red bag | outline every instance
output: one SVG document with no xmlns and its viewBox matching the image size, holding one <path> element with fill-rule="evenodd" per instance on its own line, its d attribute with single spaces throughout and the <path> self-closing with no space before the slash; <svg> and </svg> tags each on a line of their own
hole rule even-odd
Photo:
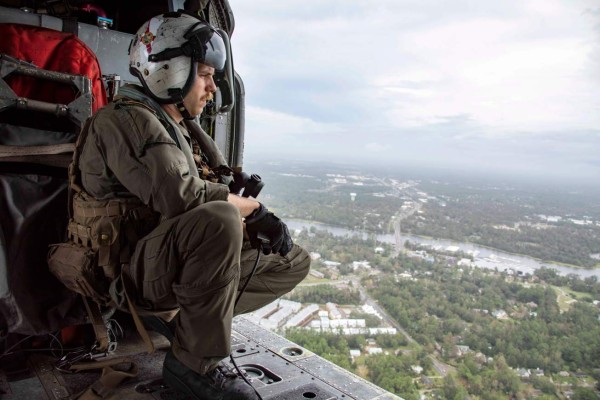
<svg viewBox="0 0 600 400">
<path fill-rule="evenodd" d="M 39 68 L 54 71 L 87 76 L 91 80 L 93 97 L 92 112 L 96 111 L 107 103 L 106 93 L 101 77 L 101 73 L 98 61 L 94 53 L 88 48 L 86 44 L 73 34 L 52 30 L 47 28 L 18 24 L 0 24 L 0 52 L 24 61 L 30 62 Z M 69 104 L 77 95 L 73 89 L 63 84 L 44 81 L 40 83 L 39 79 L 18 75 L 8 77 L 9 84 L 16 94 L 22 97 L 54 103 Z"/>
</svg>

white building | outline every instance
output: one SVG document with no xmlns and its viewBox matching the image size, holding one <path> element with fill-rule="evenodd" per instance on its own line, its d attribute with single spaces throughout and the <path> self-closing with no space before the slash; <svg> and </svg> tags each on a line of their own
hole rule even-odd
<svg viewBox="0 0 600 400">
<path fill-rule="evenodd" d="M 365 328 L 366 326 L 366 321 L 363 319 L 339 319 L 335 320 L 331 320 L 330 323 L 330 327 L 335 329 L 336 328 Z"/>
<path fill-rule="evenodd" d="M 312 269 L 310 269 L 309 274 L 319 279 L 323 279 L 325 276 L 322 272 Z"/>
<path fill-rule="evenodd" d="M 325 260 L 323 263 L 326 267 L 337 267 L 342 264 L 340 262 L 330 261 Z"/>
<path fill-rule="evenodd" d="M 275 312 L 278 308 L 278 300 L 276 300 L 251 313 L 250 316 L 254 319 L 260 320 L 261 319 L 266 317 Z"/>
<path fill-rule="evenodd" d="M 353 270 L 357 270 L 358 268 L 371 269 L 370 263 L 367 261 L 353 261 L 352 266 Z"/>
<path fill-rule="evenodd" d="M 301 310 L 295 315 L 290 318 L 285 325 L 286 328 L 291 327 L 296 327 L 301 325 L 306 322 L 311 318 L 313 314 L 319 311 L 319 306 L 315 304 L 311 304 Z"/>
<path fill-rule="evenodd" d="M 386 334 L 395 335 L 397 334 L 397 330 L 396 328 L 388 327 L 379 327 L 375 328 L 368 328 L 369 335 Z"/>
<path fill-rule="evenodd" d="M 422 367 L 419 365 L 413 365 L 412 364 L 411 369 L 415 374 L 420 375 L 423 371 L 423 367 Z"/>
<path fill-rule="evenodd" d="M 284 308 L 281 308 L 276 312 L 270 316 L 269 316 L 267 320 L 278 328 L 284 324 L 282 323 L 294 313 L 294 311 L 290 308 L 286 307 L 282 307 Z"/>
<path fill-rule="evenodd" d="M 342 318 L 342 314 L 341 313 L 338 309 L 336 304 L 329 302 L 330 303 L 326 303 L 326 306 L 329 311 L 329 315 L 330 319 L 340 319 Z"/>
</svg>

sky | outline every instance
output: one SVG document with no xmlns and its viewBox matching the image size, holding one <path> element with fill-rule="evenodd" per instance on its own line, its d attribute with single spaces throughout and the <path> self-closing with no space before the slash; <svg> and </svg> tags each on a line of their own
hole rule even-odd
<svg viewBox="0 0 600 400">
<path fill-rule="evenodd" d="M 230 0 L 236 22 L 232 40 L 235 68 L 244 81 L 246 96 L 245 161 L 272 157 L 308 160 L 326 159 L 341 162 L 395 165 L 411 164 L 470 171 L 496 171 L 512 174 L 600 182 L 600 3 L 596 0 L 455 0 L 451 2 L 427 0 L 304 0 Z"/>
</svg>

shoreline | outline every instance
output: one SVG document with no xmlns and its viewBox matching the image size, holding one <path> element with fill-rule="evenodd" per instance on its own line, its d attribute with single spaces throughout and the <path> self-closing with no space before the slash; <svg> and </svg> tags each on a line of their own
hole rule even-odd
<svg viewBox="0 0 600 400">
<path fill-rule="evenodd" d="M 428 240 L 436 240 L 447 241 L 459 244 L 464 243 L 484 248 L 488 250 L 502 252 L 515 256 L 528 258 L 544 264 L 551 264 L 549 265 L 543 266 L 552 269 L 552 265 L 565 267 L 583 271 L 589 271 L 591 272 L 600 270 L 600 262 L 593 267 L 585 267 L 552 260 L 544 260 L 534 256 L 505 250 L 474 242 L 468 240 L 460 241 L 448 238 L 437 238 L 425 235 L 410 233 L 408 232 L 404 234 Z M 295 218 L 290 218 L 289 220 L 301 223 L 305 223 L 313 225 L 321 225 L 325 227 L 330 227 L 353 232 L 358 235 L 362 234 L 387 235 L 394 235 L 394 233 L 381 233 L 370 231 L 356 231 L 352 228 L 319 221 Z"/>
</svg>

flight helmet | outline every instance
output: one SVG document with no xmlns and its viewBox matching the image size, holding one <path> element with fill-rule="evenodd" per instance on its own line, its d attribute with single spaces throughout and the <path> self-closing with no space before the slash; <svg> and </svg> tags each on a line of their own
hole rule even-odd
<svg viewBox="0 0 600 400">
<path fill-rule="evenodd" d="M 176 104 L 181 111 L 183 104 L 183 100 L 189 91 L 196 77 L 197 71 L 197 64 L 201 63 L 213 67 L 217 71 L 222 71 L 225 67 L 227 56 L 227 48 L 225 43 L 228 39 L 223 31 L 218 31 L 208 23 L 184 12 L 178 11 L 155 16 L 142 25 L 131 42 L 129 50 L 130 60 L 130 72 L 139 79 L 149 95 L 161 104 Z"/>
</svg>

